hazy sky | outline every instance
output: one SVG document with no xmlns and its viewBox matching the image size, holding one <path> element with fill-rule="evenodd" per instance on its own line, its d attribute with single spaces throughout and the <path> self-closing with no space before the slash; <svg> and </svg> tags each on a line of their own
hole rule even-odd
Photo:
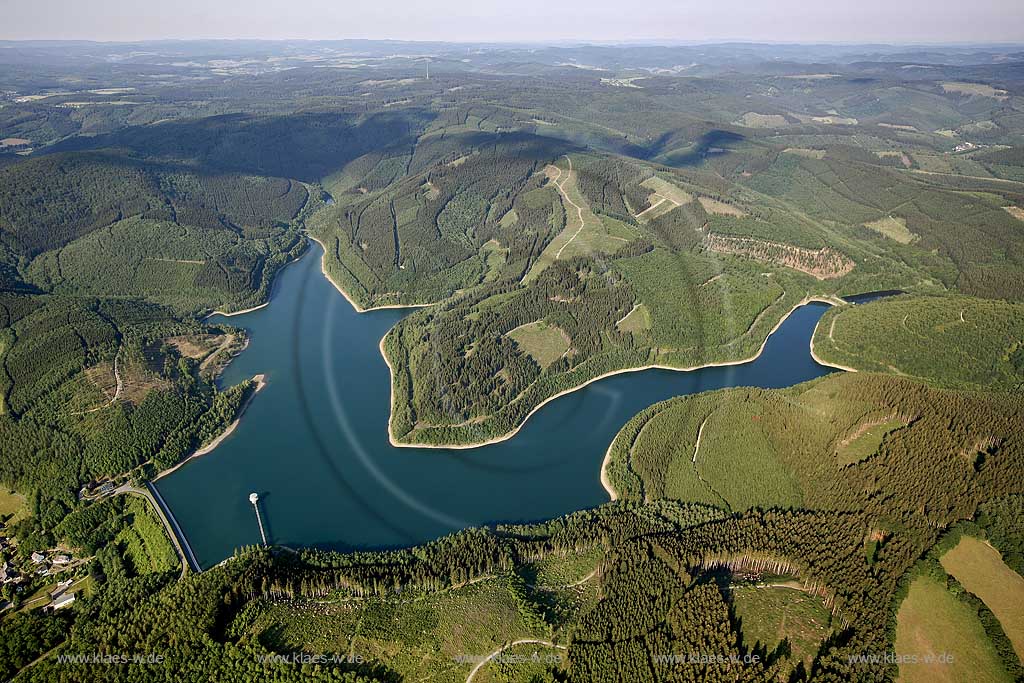
<svg viewBox="0 0 1024 683">
<path fill-rule="evenodd" d="M 0 0 L 0 39 L 67 39 L 128 40 L 170 38 L 381 38 L 465 41 L 657 40 L 700 41 L 728 39 L 805 42 L 1024 42 L 1024 0 L 642 0 L 279 0 Z"/>
</svg>

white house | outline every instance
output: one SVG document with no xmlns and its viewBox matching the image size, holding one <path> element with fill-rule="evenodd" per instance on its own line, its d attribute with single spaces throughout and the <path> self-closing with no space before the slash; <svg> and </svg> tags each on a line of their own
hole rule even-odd
<svg viewBox="0 0 1024 683">
<path fill-rule="evenodd" d="M 52 610 L 55 610 L 63 608 L 69 605 L 75 601 L 75 593 L 63 595 L 54 601 L 50 606 Z"/>
</svg>

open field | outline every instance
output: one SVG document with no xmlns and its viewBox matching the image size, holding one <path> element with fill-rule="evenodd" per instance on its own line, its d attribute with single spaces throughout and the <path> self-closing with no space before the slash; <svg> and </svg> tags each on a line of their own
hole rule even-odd
<svg viewBox="0 0 1024 683">
<path fill-rule="evenodd" d="M 538 274 L 555 261 L 574 257 L 615 252 L 626 240 L 611 235 L 602 219 L 595 215 L 590 206 L 577 187 L 576 173 L 572 168 L 571 158 L 565 157 L 565 170 L 559 166 L 550 165 L 545 168 L 545 172 L 551 183 L 559 192 L 565 213 L 565 226 L 561 232 L 553 238 L 541 254 L 522 282 L 528 283 L 534 280 Z"/>
<path fill-rule="evenodd" d="M 895 649 L 897 656 L 918 658 L 918 663 L 906 663 L 899 666 L 900 680 L 906 683 L 958 682 L 968 680 L 980 683 L 993 683 L 1011 680 L 1002 665 L 975 614 L 946 590 L 945 586 L 929 576 L 921 576 L 914 580 L 906 597 L 900 606 L 897 618 Z M 953 661 L 937 661 L 942 655 L 951 656 Z M 923 662 L 926 657 L 934 657 L 936 661 Z"/>
<path fill-rule="evenodd" d="M 875 231 L 884 236 L 903 244 L 910 244 L 917 238 L 907 227 L 906 220 L 898 217 L 888 216 L 871 222 L 865 223 L 865 227 Z"/>
<path fill-rule="evenodd" d="M 733 205 L 707 197 L 701 197 L 697 198 L 701 205 L 707 213 L 711 214 L 728 215 L 742 217 L 747 215 L 745 211 Z"/>
<path fill-rule="evenodd" d="M 12 524 L 29 515 L 24 496 L 13 491 L 6 489 L 6 487 L 0 487 L 0 520 L 4 520 L 8 524 Z"/>
<path fill-rule="evenodd" d="M 836 445 L 836 458 L 839 466 L 841 467 L 859 462 L 876 454 L 886 436 L 896 430 L 906 426 L 907 421 L 899 418 L 892 419 L 870 420 L 856 428 L 851 436 L 845 438 Z"/>
<path fill-rule="evenodd" d="M 942 82 L 941 86 L 944 92 L 961 94 L 966 95 L 978 95 L 1002 100 L 1005 99 L 1007 94 L 1005 90 L 997 89 L 990 85 L 981 83 L 959 82 Z"/>
<path fill-rule="evenodd" d="M 651 326 L 650 313 L 647 307 L 642 303 L 638 303 L 634 307 L 628 314 L 616 323 L 616 327 L 623 332 L 638 332 L 649 329 Z"/>
<path fill-rule="evenodd" d="M 819 160 L 824 159 L 827 150 L 819 149 L 811 149 L 805 148 L 791 147 L 781 150 L 785 153 L 811 159 Z"/>
<path fill-rule="evenodd" d="M 676 206 L 687 204 L 693 201 L 693 196 L 670 182 L 659 176 L 652 176 L 641 183 L 641 186 L 651 190 L 653 194 L 666 199 Z"/>
<path fill-rule="evenodd" d="M 945 553 L 940 559 L 943 568 L 963 585 L 965 589 L 978 596 L 996 616 L 1019 657 L 1024 658 L 1024 577 L 1010 569 L 1003 561 L 998 551 L 987 543 L 976 538 L 964 535 L 954 548 Z"/>
<path fill-rule="evenodd" d="M 513 330 L 509 334 L 524 352 L 528 354 L 544 369 L 560 358 L 569 350 L 570 342 L 565 332 L 556 326 L 541 321 L 524 325 Z"/>
<path fill-rule="evenodd" d="M 788 121 L 784 116 L 777 114 L 764 114 L 753 112 L 746 112 L 736 123 L 751 128 L 780 128 L 788 125 Z"/>
<path fill-rule="evenodd" d="M 822 603 L 821 598 L 787 586 L 750 586 L 741 584 L 732 586 L 729 594 L 737 616 L 741 621 L 741 630 L 746 641 L 751 644 L 759 641 L 770 653 L 784 639 L 788 640 L 794 661 L 803 661 L 805 666 L 809 666 L 822 641 L 830 632 L 830 614 Z"/>
</svg>

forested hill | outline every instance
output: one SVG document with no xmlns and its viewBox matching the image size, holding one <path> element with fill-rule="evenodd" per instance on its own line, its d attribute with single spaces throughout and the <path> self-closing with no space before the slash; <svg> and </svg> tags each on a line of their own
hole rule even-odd
<svg viewBox="0 0 1024 683">
<path fill-rule="evenodd" d="M 860 306 L 843 307 L 828 312 L 821 320 L 814 338 L 815 353 L 826 361 L 865 370 L 915 377 L 940 386 L 980 389 L 1023 389 L 1024 385 L 1024 304 L 953 296 L 947 297 L 902 296 L 882 299 Z"/>
</svg>

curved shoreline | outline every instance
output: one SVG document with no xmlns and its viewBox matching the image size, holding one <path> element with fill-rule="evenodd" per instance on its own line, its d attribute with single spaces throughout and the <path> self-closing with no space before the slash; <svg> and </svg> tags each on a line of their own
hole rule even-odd
<svg viewBox="0 0 1024 683">
<path fill-rule="evenodd" d="M 818 326 L 816 324 L 815 329 L 812 333 L 810 341 L 810 354 L 815 361 L 819 364 L 827 367 L 831 367 L 848 372 L 859 372 L 856 368 L 826 361 L 819 357 L 815 351 L 814 344 L 814 337 L 817 332 Z"/>
<path fill-rule="evenodd" d="M 436 305 L 436 302 L 432 303 L 410 304 L 397 304 L 376 306 L 365 308 L 357 302 L 335 281 L 330 277 L 326 270 L 326 260 L 327 252 L 326 245 L 319 239 L 307 231 L 308 237 L 317 243 L 323 251 L 320 261 L 321 271 L 324 278 L 335 287 L 336 290 L 344 297 L 357 313 L 364 313 L 378 310 L 412 308 L 421 308 Z"/>
<path fill-rule="evenodd" d="M 392 429 L 392 420 L 394 404 L 394 370 L 383 348 L 383 342 L 387 334 L 382 337 L 379 348 L 391 375 L 391 407 L 389 411 L 388 430 L 389 440 L 392 446 L 402 448 L 424 448 L 446 450 L 459 450 L 476 448 L 502 442 L 515 436 L 535 413 L 548 403 L 600 380 L 611 376 L 654 369 L 688 372 L 714 367 L 721 367 L 747 364 L 757 359 L 763 352 L 771 335 L 775 333 L 794 311 L 803 306 L 813 302 L 825 303 L 834 306 L 846 303 L 838 299 L 825 296 L 807 296 L 785 313 L 767 335 L 754 355 L 740 360 L 714 362 L 683 368 L 659 364 L 653 364 L 610 371 L 594 377 L 574 387 L 562 391 L 547 398 L 532 409 L 515 429 L 503 435 L 480 442 L 465 444 L 439 445 L 433 444 L 396 442 Z M 813 358 L 822 366 L 845 370 L 845 368 Z M 812 345 L 814 331 L 810 337 Z"/>
<path fill-rule="evenodd" d="M 275 289 L 278 285 L 279 279 L 279 275 L 289 266 L 301 260 L 305 255 L 308 248 L 308 241 L 306 250 L 305 248 L 300 254 L 283 264 L 279 270 L 274 273 L 267 299 L 264 303 L 238 311 L 230 312 L 215 310 L 203 316 L 200 320 L 202 322 L 213 316 L 218 315 L 226 317 L 233 317 L 253 312 L 266 307 L 271 303 Z"/>
<path fill-rule="evenodd" d="M 240 407 L 235 419 L 211 442 L 193 453 L 170 468 L 162 471 L 153 478 L 154 482 L 174 472 L 194 459 L 210 453 L 215 449 L 238 427 L 245 411 L 257 393 L 265 387 L 267 382 L 264 374 L 256 374 L 251 379 L 256 382 L 255 388 Z"/>
<path fill-rule="evenodd" d="M 618 496 L 607 475 L 607 468 L 610 462 L 612 453 L 612 448 L 615 442 L 616 435 L 610 442 L 600 466 L 600 482 L 602 486 L 608 494 L 611 502 L 618 500 Z"/>
<path fill-rule="evenodd" d="M 594 377 L 576 386 L 554 394 L 535 406 L 515 429 L 503 435 L 479 442 L 444 445 L 400 442 L 396 440 L 392 428 L 394 406 L 395 372 L 384 346 L 384 342 L 391 329 L 382 336 L 377 347 L 389 371 L 389 401 L 388 434 L 390 446 L 398 448 L 421 448 L 443 450 L 465 450 L 482 447 L 511 439 L 518 433 L 533 415 L 548 403 L 600 380 L 616 375 L 653 369 L 688 372 L 714 367 L 741 365 L 755 361 L 763 352 L 771 335 L 775 333 L 794 311 L 812 302 L 825 303 L 832 306 L 847 304 L 838 297 L 823 295 L 805 297 L 782 316 L 768 333 L 756 352 L 750 357 L 736 360 L 714 362 L 683 368 L 655 363 L 641 366 L 610 371 Z M 318 238 L 307 232 L 307 236 L 321 247 L 320 269 L 322 275 L 345 299 L 358 314 L 377 310 L 430 307 L 437 303 L 387 305 L 365 308 L 356 301 L 326 271 L 327 246 Z M 248 403 L 248 400 L 234 422 L 213 442 L 190 456 L 170 469 L 159 474 L 154 480 L 171 473 L 194 458 L 210 452 L 236 428 Z M 612 502 L 618 500 L 618 495 L 608 478 L 607 467 L 610 461 L 613 440 L 606 451 L 600 467 L 600 482 Z M 818 328 L 817 323 L 810 339 L 810 355 L 819 365 L 849 372 L 857 372 L 854 368 L 825 361 L 816 354 L 814 348 L 814 336 Z M 227 316 L 241 315 L 270 305 L 270 299 L 261 305 L 232 313 L 211 312 L 207 317 L 217 314 Z M 261 374 L 259 383 L 249 400 L 265 385 Z M 284 266 L 298 261 L 301 256 Z"/>
<path fill-rule="evenodd" d="M 226 312 L 218 310 L 215 310 L 202 317 L 201 320 L 204 321 L 211 317 L 219 315 L 226 317 L 231 317 L 246 314 L 263 308 L 268 306 L 270 302 L 268 297 L 268 301 L 253 307 L 233 312 Z"/>
</svg>

